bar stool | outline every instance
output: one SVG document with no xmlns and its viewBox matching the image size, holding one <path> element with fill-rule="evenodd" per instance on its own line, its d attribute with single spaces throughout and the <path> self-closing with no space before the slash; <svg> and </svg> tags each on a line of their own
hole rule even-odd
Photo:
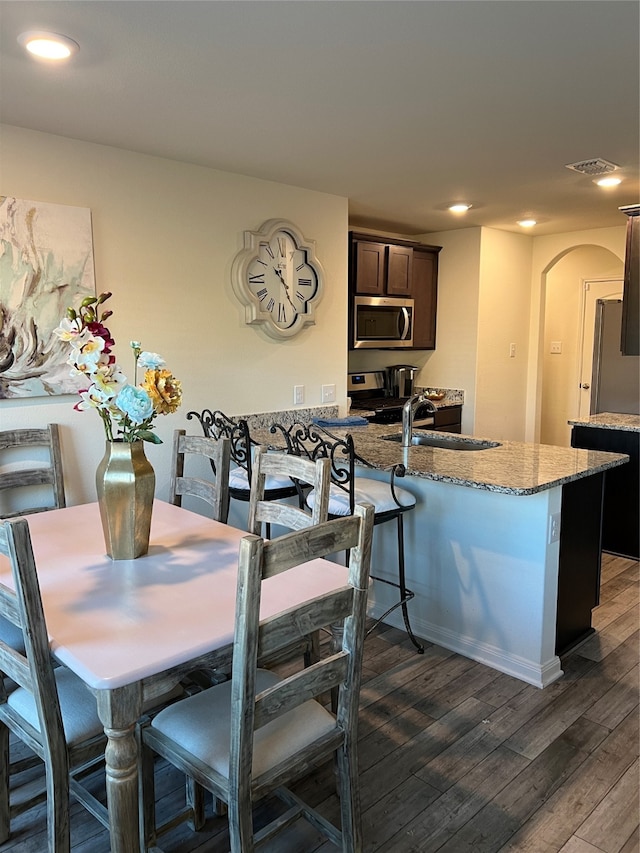
<svg viewBox="0 0 640 853">
<path fill-rule="evenodd" d="M 411 627 L 407 604 L 416 594 L 405 585 L 404 531 L 403 515 L 415 507 L 416 499 L 410 492 L 396 486 L 395 479 L 405 475 L 405 467 L 401 464 L 391 466 L 389 483 L 356 475 L 355 468 L 357 463 L 368 465 L 367 461 L 355 452 L 353 438 L 349 433 L 343 438 L 337 437 L 323 428 L 296 423 L 288 427 L 276 423 L 269 429 L 273 433 L 281 432 L 286 442 L 287 450 L 290 454 L 306 456 L 313 460 L 325 457 L 330 459 L 332 484 L 329 502 L 329 519 L 353 514 L 356 504 L 368 503 L 374 505 L 374 526 L 394 520 L 397 526 L 398 582 L 370 574 L 372 579 L 399 589 L 399 599 L 378 618 L 369 630 L 368 635 L 388 614 L 401 607 L 406 632 L 419 654 L 424 653 L 424 647 L 415 636 Z M 312 490 L 306 497 L 308 507 L 313 507 L 314 495 Z"/>
</svg>

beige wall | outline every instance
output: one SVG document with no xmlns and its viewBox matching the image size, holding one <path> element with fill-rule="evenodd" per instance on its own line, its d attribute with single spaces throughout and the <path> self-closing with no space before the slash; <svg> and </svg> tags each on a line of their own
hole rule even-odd
<svg viewBox="0 0 640 853">
<path fill-rule="evenodd" d="M 526 371 L 532 238 L 484 227 L 470 229 L 422 235 L 422 241 L 442 246 L 439 269 L 437 349 L 426 356 L 419 380 L 422 384 L 464 390 L 463 432 L 501 439 L 522 440 L 524 436 L 524 405 L 526 397 Z M 509 358 L 509 345 L 516 343 L 516 358 Z"/>
<path fill-rule="evenodd" d="M 478 353 L 478 327 L 480 288 L 480 269 L 482 228 L 472 228 L 448 232 L 441 232 L 420 236 L 423 242 L 443 246 L 439 258 L 438 296 L 436 350 L 426 355 L 423 368 L 418 378 L 419 383 L 425 386 L 452 388 L 464 391 L 462 432 L 473 434 L 476 403 L 476 377 Z"/>
<path fill-rule="evenodd" d="M 160 420 L 157 431 L 165 443 L 147 450 L 158 475 L 158 496 L 166 495 L 171 432 L 179 426 L 195 431 L 194 423 L 186 421 L 186 412 L 215 406 L 231 413 L 269 411 L 292 408 L 293 384 L 305 385 L 305 406 L 320 405 L 321 384 L 336 383 L 338 404 L 346 402 L 347 234 L 347 199 L 339 197 L 2 125 L 0 192 L 8 196 L 91 208 L 92 216 L 97 290 L 112 290 L 110 328 L 116 340 L 116 355 L 124 364 L 130 339 L 139 339 L 147 349 L 161 353 L 184 387 L 184 404 L 177 414 Z M 243 323 L 243 312 L 232 291 L 229 273 L 233 257 L 243 246 L 243 230 L 257 230 L 269 218 L 282 218 L 294 222 L 306 237 L 316 241 L 316 252 L 325 272 L 325 292 L 316 312 L 316 322 L 292 340 L 277 342 Z M 104 449 L 102 427 L 95 413 L 75 413 L 73 396 L 0 401 L 0 422 L 3 429 L 25 424 L 37 426 L 50 421 L 60 422 L 70 504 L 94 499 L 94 471 Z"/>
<path fill-rule="evenodd" d="M 530 278 L 532 239 L 528 236 L 483 227 L 482 232 L 478 321 L 478 345 L 476 379 L 475 433 L 497 439 L 520 440 L 524 439 L 528 338 L 528 313 L 530 298 Z M 510 356 L 512 343 L 515 348 L 515 356 Z"/>
</svg>

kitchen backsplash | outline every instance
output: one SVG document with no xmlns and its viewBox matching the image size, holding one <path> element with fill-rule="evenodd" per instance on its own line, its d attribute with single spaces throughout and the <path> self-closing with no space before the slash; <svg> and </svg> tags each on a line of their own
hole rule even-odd
<svg viewBox="0 0 640 853">
<path fill-rule="evenodd" d="M 234 415 L 234 418 L 246 418 L 250 431 L 254 429 L 269 429 L 273 423 L 280 423 L 287 426 L 297 422 L 302 423 L 311 423 L 313 418 L 337 418 L 339 410 L 337 405 L 308 408 L 299 408 L 281 411 L 243 415 Z"/>
<path fill-rule="evenodd" d="M 464 390 L 446 389 L 443 388 L 416 386 L 416 393 L 422 393 L 439 397 L 443 393 L 444 397 L 435 401 L 439 406 L 450 405 L 464 405 Z"/>
</svg>

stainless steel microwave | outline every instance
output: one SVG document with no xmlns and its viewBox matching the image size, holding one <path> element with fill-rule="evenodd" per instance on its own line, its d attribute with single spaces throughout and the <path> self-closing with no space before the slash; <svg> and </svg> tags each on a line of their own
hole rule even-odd
<svg viewBox="0 0 640 853">
<path fill-rule="evenodd" d="M 414 299 L 387 297 L 373 297 L 355 296 L 353 305 L 352 348 L 396 348 L 413 346 L 414 311 Z"/>
</svg>

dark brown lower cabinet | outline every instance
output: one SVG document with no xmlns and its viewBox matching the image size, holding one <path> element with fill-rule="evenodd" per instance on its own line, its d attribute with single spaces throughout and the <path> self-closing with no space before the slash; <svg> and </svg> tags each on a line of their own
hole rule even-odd
<svg viewBox="0 0 640 853">
<path fill-rule="evenodd" d="M 628 430 L 612 429 L 573 425 L 571 442 L 573 447 L 628 454 L 630 458 L 629 463 L 606 471 L 605 478 L 602 532 L 602 547 L 605 551 L 635 559 L 640 559 L 640 433 Z"/>
<path fill-rule="evenodd" d="M 443 431 L 454 433 L 461 433 L 461 414 L 462 406 L 454 405 L 438 409 L 434 416 L 434 430 Z"/>
<path fill-rule="evenodd" d="M 434 421 L 433 425 L 420 426 L 420 429 L 434 430 L 455 433 L 461 433 L 461 422 L 462 404 L 453 404 L 441 407 L 434 414 Z M 425 411 L 418 410 L 420 418 Z"/>
</svg>

